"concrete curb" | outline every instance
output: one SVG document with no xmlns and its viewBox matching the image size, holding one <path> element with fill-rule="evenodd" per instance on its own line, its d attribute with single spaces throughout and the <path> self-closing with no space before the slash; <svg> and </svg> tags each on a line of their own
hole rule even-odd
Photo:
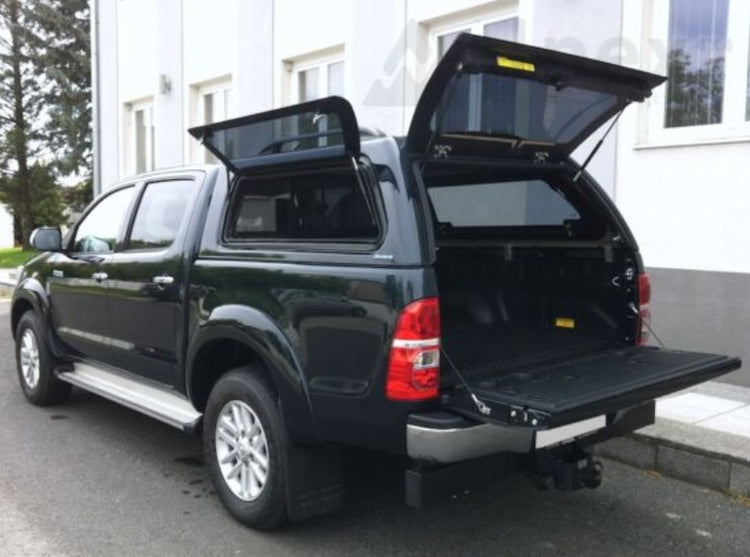
<svg viewBox="0 0 750 557">
<path fill-rule="evenodd" d="M 594 451 L 598 455 L 642 469 L 651 470 L 701 486 L 721 491 L 735 496 L 750 497 L 750 441 L 746 438 L 720 432 L 706 431 L 701 428 L 660 420 L 656 425 L 598 445 Z M 726 449 L 716 450 L 718 446 Z M 705 442 L 710 437 L 710 443 Z"/>
<path fill-rule="evenodd" d="M 13 293 L 16 286 L 16 282 L 7 280 L 0 280 L 0 298 L 7 298 L 11 297 Z"/>
</svg>

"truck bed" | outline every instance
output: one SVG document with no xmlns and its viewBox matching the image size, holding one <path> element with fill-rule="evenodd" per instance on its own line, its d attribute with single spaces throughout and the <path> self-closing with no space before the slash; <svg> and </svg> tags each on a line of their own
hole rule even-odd
<svg viewBox="0 0 750 557">
<path fill-rule="evenodd" d="M 445 330 L 442 338 L 444 354 L 449 360 L 443 386 L 450 386 L 458 381 L 451 364 L 468 380 L 496 379 L 504 375 L 522 372 L 531 373 L 535 370 L 548 367 L 552 363 L 556 365 L 620 346 L 616 341 L 584 335 L 561 329 L 520 328 L 506 325 L 473 325 L 451 330 Z"/>
</svg>

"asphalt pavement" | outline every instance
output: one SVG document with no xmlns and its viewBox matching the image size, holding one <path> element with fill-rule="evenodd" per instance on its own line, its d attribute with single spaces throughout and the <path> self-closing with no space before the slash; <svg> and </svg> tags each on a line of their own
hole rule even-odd
<svg viewBox="0 0 750 557">
<path fill-rule="evenodd" d="M 8 303 L 0 304 L 0 556 L 32 556 L 222 555 L 294 556 L 479 555 L 746 555 L 750 546 L 750 501 L 611 462 L 605 462 L 605 479 L 600 489 L 574 492 L 539 491 L 522 477 L 512 477 L 477 491 L 418 511 L 403 506 L 401 463 L 396 459 L 365 453 L 348 454 L 349 500 L 342 512 L 268 533 L 255 532 L 235 522 L 222 508 L 202 467 L 200 440 L 90 394 L 76 391 L 70 402 L 55 408 L 37 408 L 26 403 L 18 386 L 8 325 Z"/>
</svg>

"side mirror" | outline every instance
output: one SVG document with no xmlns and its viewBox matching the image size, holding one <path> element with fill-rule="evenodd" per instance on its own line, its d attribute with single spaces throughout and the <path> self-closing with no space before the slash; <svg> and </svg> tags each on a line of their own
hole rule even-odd
<svg viewBox="0 0 750 557">
<path fill-rule="evenodd" d="M 33 231 L 30 237 L 30 243 L 33 248 L 42 251 L 61 251 L 62 247 L 62 239 L 61 230 L 57 227 L 40 227 Z"/>
</svg>

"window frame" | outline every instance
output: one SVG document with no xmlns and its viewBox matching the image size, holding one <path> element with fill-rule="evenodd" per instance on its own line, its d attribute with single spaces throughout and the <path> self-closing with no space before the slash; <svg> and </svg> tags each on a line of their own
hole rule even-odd
<svg viewBox="0 0 750 557">
<path fill-rule="evenodd" d="M 188 111 L 187 115 L 190 128 L 231 119 L 237 115 L 236 91 L 235 82 L 231 74 L 220 76 L 189 85 Z M 187 137 L 187 159 L 194 164 L 215 164 L 219 163 L 218 159 L 213 158 L 213 154 L 198 143 Z M 218 93 L 224 93 L 224 117 L 218 118 L 214 117 L 212 122 L 207 122 L 205 116 L 205 97 Z"/>
<path fill-rule="evenodd" d="M 126 175 L 140 174 L 154 170 L 157 166 L 156 137 L 156 103 L 152 96 L 123 103 L 124 133 L 124 145 L 123 170 Z M 150 133 L 146 133 L 146 167 L 140 171 L 137 167 L 137 130 L 136 115 L 140 111 L 144 111 L 150 118 Z"/>
<path fill-rule="evenodd" d="M 748 64 L 750 60 L 750 3 L 745 0 L 729 0 L 728 8 L 722 115 L 720 123 L 677 127 L 665 127 L 666 98 L 668 90 L 666 84 L 656 88 L 641 110 L 646 112 L 641 122 L 645 129 L 641 136 L 646 142 L 641 147 L 697 144 L 744 140 L 750 139 L 750 121 L 746 118 L 748 86 Z M 652 72 L 667 75 L 667 63 L 671 1 L 651 1 L 647 19 L 651 23 L 644 26 L 644 36 L 653 46 L 662 48 L 662 56 L 645 47 L 646 53 L 642 65 Z"/>
<path fill-rule="evenodd" d="M 318 100 L 332 95 L 328 86 L 329 66 L 338 63 L 344 63 L 343 72 L 344 76 L 343 85 L 343 91 L 337 95 L 347 97 L 347 67 L 344 46 L 336 46 L 325 50 L 307 54 L 290 59 L 284 60 L 288 82 L 286 99 L 284 104 L 295 104 L 312 100 L 302 101 L 300 97 L 299 78 L 300 73 L 313 69 L 318 69 Z"/>
<path fill-rule="evenodd" d="M 189 220 L 189 216 L 192 210 L 193 202 L 196 195 L 196 178 L 194 175 L 182 176 L 176 175 L 172 176 L 159 177 L 155 179 L 145 180 L 138 184 L 138 190 L 136 193 L 129 209 L 130 212 L 127 221 L 127 225 L 115 251 L 119 253 L 167 252 L 171 250 L 183 235 L 186 224 Z M 188 199 L 181 222 L 170 244 L 163 246 L 132 248 L 130 244 L 132 234 L 138 214 L 140 208 L 149 186 L 165 182 L 191 182 L 194 189 Z"/>
<path fill-rule="evenodd" d="M 518 2 L 511 2 L 506 5 L 499 7 L 495 7 L 490 11 L 475 12 L 470 14 L 450 14 L 433 23 L 427 22 L 427 58 L 420 73 L 420 84 L 422 88 L 440 60 L 439 47 L 440 37 L 450 34 L 463 31 L 478 35 L 484 36 L 484 26 L 512 19 L 518 20 L 518 31 L 517 42 L 522 42 L 522 28 Z"/>
<path fill-rule="evenodd" d="M 370 253 L 378 250 L 386 237 L 387 227 L 384 204 L 377 179 L 369 162 L 362 160 L 356 162 L 352 161 L 328 161 L 315 163 L 305 162 L 283 171 L 246 173 L 234 177 L 231 187 L 231 193 L 222 212 L 220 245 L 225 248 L 237 250 L 251 250 L 264 251 L 269 250 L 307 252 Z M 373 215 L 378 231 L 376 238 L 359 240 L 327 238 L 316 239 L 300 238 L 272 238 L 268 237 L 248 238 L 234 238 L 229 235 L 230 223 L 240 190 L 239 183 L 247 177 L 258 178 L 267 177 L 272 179 L 295 176 L 307 176 L 318 173 L 324 173 L 330 168 L 343 169 L 352 166 L 359 186 Z"/>
<path fill-rule="evenodd" d="M 110 189 L 94 201 L 84 212 L 71 230 L 66 242 L 65 248 L 65 252 L 75 255 L 110 255 L 117 252 L 122 244 L 125 233 L 129 229 L 132 218 L 134 205 L 139 197 L 139 186 L 137 182 L 128 182 Z M 122 221 L 119 226 L 114 247 L 111 251 L 103 252 L 92 252 L 78 251 L 75 249 L 76 243 L 76 237 L 81 226 L 88 217 L 104 200 L 121 191 L 129 188 L 134 188 L 129 204 L 125 211 Z"/>
</svg>

